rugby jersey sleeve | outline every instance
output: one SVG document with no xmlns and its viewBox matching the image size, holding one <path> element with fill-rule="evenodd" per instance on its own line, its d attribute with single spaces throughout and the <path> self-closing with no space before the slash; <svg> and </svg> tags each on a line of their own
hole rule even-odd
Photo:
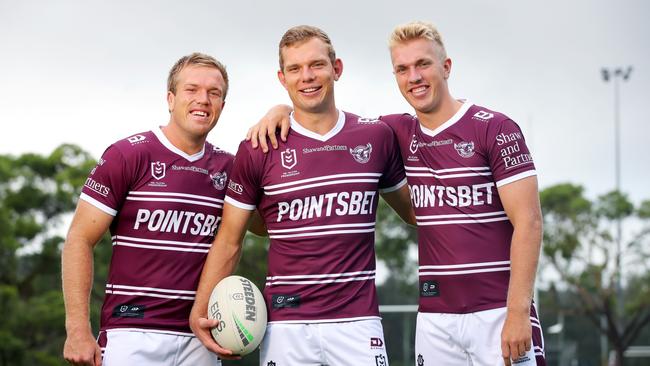
<svg viewBox="0 0 650 366">
<path fill-rule="evenodd" d="M 527 146 L 522 132 L 518 125 L 513 121 L 509 119 L 505 119 L 501 121 L 495 121 L 488 123 L 487 141 L 490 167 L 497 187 L 531 176 L 536 175 L 536 172 L 532 156 Z"/>
<path fill-rule="evenodd" d="M 121 207 L 127 193 L 129 184 L 127 178 L 129 170 L 125 158 L 115 145 L 111 145 L 105 151 L 95 167 L 91 171 L 82 189 L 80 199 L 84 200 L 102 211 L 112 216 L 116 216 Z"/>
<path fill-rule="evenodd" d="M 259 201 L 260 174 L 259 173 L 262 167 L 254 162 L 251 151 L 247 147 L 247 142 L 243 140 L 240 145 L 234 160 L 231 172 L 231 177 L 229 182 L 225 200 L 228 203 L 242 209 L 251 210 L 255 210 L 256 206 Z"/>
<path fill-rule="evenodd" d="M 397 190 L 406 184 L 406 177 L 397 139 L 392 129 L 386 125 L 382 123 L 385 135 L 383 141 L 385 141 L 384 151 L 386 152 L 385 159 L 385 167 L 379 182 L 379 189 L 380 193 L 388 193 Z"/>
</svg>

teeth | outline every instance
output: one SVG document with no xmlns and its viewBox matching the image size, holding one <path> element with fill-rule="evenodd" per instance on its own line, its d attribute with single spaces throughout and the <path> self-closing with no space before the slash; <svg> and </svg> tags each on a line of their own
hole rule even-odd
<svg viewBox="0 0 650 366">
<path fill-rule="evenodd" d="M 426 89 L 426 87 L 422 86 L 424 87 L 421 87 L 413 89 L 412 90 L 413 93 L 420 93 L 425 91 Z"/>
<path fill-rule="evenodd" d="M 305 92 L 309 93 L 317 90 L 319 88 L 314 87 L 312 88 L 303 89 L 303 92 Z"/>
<path fill-rule="evenodd" d="M 207 116 L 207 113 L 202 111 L 195 111 L 191 113 L 193 114 L 192 115 L 204 117 Z"/>
</svg>

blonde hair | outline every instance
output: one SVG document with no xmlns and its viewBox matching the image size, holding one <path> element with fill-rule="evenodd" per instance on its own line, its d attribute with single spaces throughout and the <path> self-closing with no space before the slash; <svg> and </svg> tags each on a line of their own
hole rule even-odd
<svg viewBox="0 0 650 366">
<path fill-rule="evenodd" d="M 175 94 L 178 74 L 187 66 L 196 66 L 194 65 L 216 68 L 221 74 L 225 83 L 225 88 L 223 91 L 223 100 L 225 100 L 229 84 L 228 75 L 224 65 L 213 57 L 202 53 L 195 52 L 191 54 L 183 57 L 174 64 L 169 73 L 167 81 L 167 90 Z"/>
<path fill-rule="evenodd" d="M 435 43 L 439 49 L 440 56 L 443 60 L 447 58 L 445 47 L 441 35 L 432 23 L 420 21 L 413 21 L 411 22 L 399 25 L 394 29 L 389 38 L 389 48 L 392 48 L 397 45 L 405 43 L 412 40 L 425 39 Z"/>
<path fill-rule="evenodd" d="M 291 28 L 285 32 L 280 41 L 278 49 L 279 51 L 279 60 L 280 70 L 283 70 L 284 66 L 284 61 L 282 53 L 282 48 L 291 46 L 303 43 L 313 38 L 317 38 L 323 41 L 328 46 L 328 56 L 332 64 L 334 64 L 336 57 L 335 51 L 332 45 L 331 39 L 329 37 L 324 31 L 317 27 L 306 25 L 299 25 Z"/>
</svg>

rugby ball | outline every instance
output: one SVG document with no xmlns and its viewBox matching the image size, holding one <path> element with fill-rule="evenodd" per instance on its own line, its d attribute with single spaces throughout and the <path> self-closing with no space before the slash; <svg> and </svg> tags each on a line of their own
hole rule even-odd
<svg viewBox="0 0 650 366">
<path fill-rule="evenodd" d="M 254 351 L 260 343 L 265 333 L 267 322 L 267 314 L 266 305 L 262 294 L 253 282 L 243 277 L 232 275 L 223 279 L 216 285 L 211 294 L 208 306 L 208 318 L 218 320 L 219 324 L 211 330 L 212 336 L 218 344 L 238 355 L 246 355 Z"/>
</svg>

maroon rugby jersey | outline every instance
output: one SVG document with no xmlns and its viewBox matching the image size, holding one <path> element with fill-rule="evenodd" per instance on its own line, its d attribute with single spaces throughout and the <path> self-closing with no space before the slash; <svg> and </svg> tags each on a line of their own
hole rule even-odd
<svg viewBox="0 0 650 366">
<path fill-rule="evenodd" d="M 374 231 L 379 192 L 390 192 L 403 186 L 406 181 L 395 138 L 389 127 L 377 120 L 365 119 L 339 110 L 339 118 L 334 128 L 323 137 L 302 127 L 292 118 L 290 132 L 286 143 L 280 142 L 280 147 L 265 154 L 260 149 L 253 150 L 248 142 L 241 143 L 237 154 L 225 202 L 247 210 L 258 208 L 265 221 L 269 234 L 268 275 L 264 291 L 270 322 L 318 322 L 360 320 L 379 316 L 374 280 L 375 274 Z"/>
<path fill-rule="evenodd" d="M 536 174 L 534 164 L 519 127 L 505 115 L 466 102 L 453 117 L 434 130 L 425 129 L 416 118 L 408 114 L 387 116 L 382 118 L 396 133 L 405 167 L 418 226 L 420 295 L 419 312 L 467 313 L 506 306 L 510 269 L 510 248 L 513 229 L 500 200 L 497 187 Z"/>
<path fill-rule="evenodd" d="M 228 176 L 232 166 L 233 156 L 207 143 L 201 152 L 190 156 L 173 146 L 159 128 L 149 132 L 141 133 L 119 141 L 109 147 L 87 179 L 80 198 L 109 214 L 115 216 L 110 227 L 113 249 L 101 319 L 101 329 L 126 328 L 172 332 L 191 333 L 188 320 L 202 268 L 221 217 Z"/>
</svg>

